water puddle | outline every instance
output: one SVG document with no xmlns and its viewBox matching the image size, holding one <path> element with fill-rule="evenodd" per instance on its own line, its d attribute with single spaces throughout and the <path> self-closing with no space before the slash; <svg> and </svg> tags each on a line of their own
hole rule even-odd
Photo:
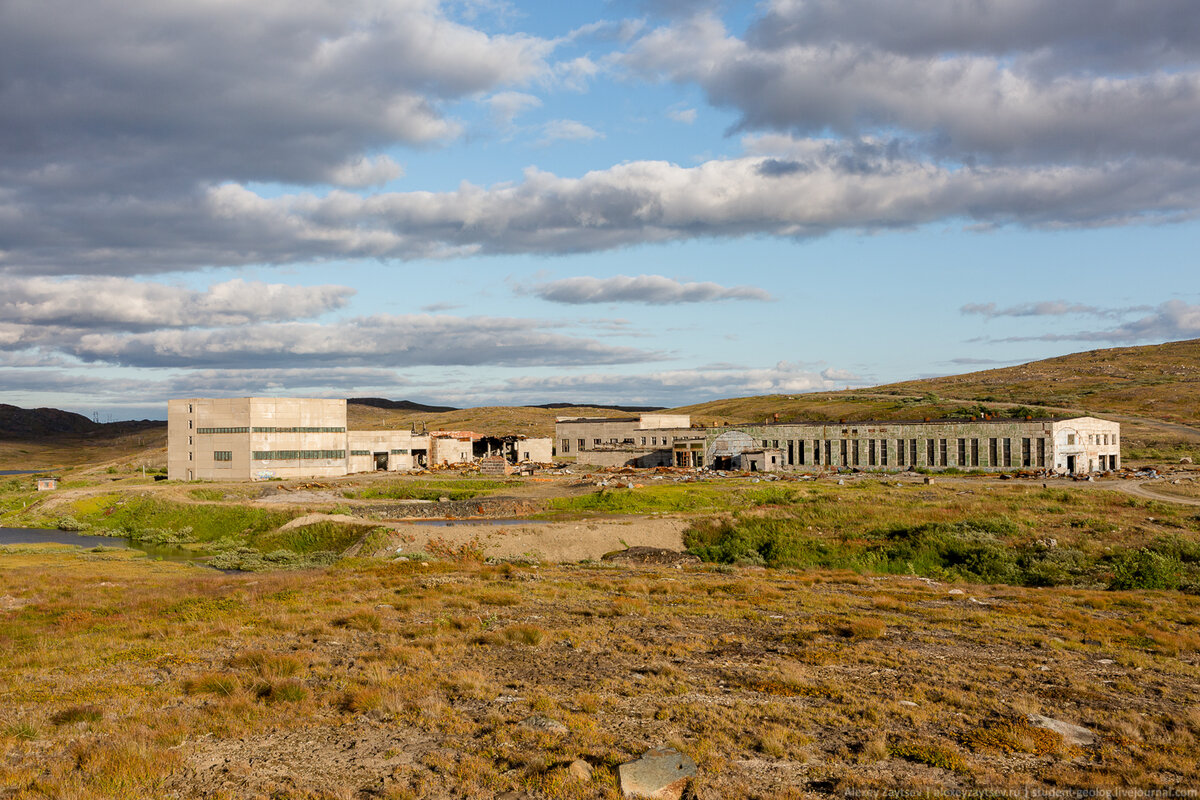
<svg viewBox="0 0 1200 800">
<path fill-rule="evenodd" d="M 0 527 L 0 546 L 19 544 L 61 544 L 89 548 L 101 547 L 131 549 L 144 553 L 151 559 L 203 565 L 211 555 L 205 553 L 176 546 L 133 542 L 125 538 L 92 535 L 49 529 L 11 528 Z"/>
</svg>

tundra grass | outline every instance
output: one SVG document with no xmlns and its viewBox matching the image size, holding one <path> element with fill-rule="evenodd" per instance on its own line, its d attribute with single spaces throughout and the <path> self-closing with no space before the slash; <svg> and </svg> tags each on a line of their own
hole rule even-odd
<svg viewBox="0 0 1200 800">
<path fill-rule="evenodd" d="M 399 480 L 356 490 L 348 490 L 342 493 L 347 499 L 412 499 L 436 501 L 442 498 L 453 500 L 462 500 L 494 494 L 499 490 L 519 485 L 520 481 L 504 481 L 485 479 L 436 479 L 434 480 Z"/>
<path fill-rule="evenodd" d="M 475 564 L 385 564 L 353 560 L 312 572 L 229 575 L 109 553 L 12 548 L 0 556 L 0 733 L 7 755 L 0 767 L 0 792 L 12 798 L 491 796 L 507 792 L 562 798 L 619 798 L 615 767 L 654 746 L 674 746 L 698 762 L 695 794 L 706 797 L 799 797 L 796 786 L 837 796 L 866 787 L 939 794 L 1188 788 L 1200 782 L 1200 766 L 1192 756 L 1200 743 L 1200 618 L 1191 599 L 1177 592 L 1114 592 L 965 585 L 961 596 L 936 583 L 895 576 L 705 568 L 497 567 Z M 1032 713 L 1086 726 L 1097 738 L 1080 747 L 1028 721 Z M 560 735 L 521 724 L 533 714 L 561 722 L 569 732 Z M 573 778 L 566 767 L 577 759 L 592 765 L 591 779 Z"/>
</svg>

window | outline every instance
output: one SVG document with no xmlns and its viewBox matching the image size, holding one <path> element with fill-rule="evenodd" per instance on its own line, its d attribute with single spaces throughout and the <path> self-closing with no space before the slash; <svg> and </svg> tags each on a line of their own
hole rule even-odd
<svg viewBox="0 0 1200 800">
<path fill-rule="evenodd" d="M 409 449 L 392 449 L 389 454 L 398 455 L 409 455 Z"/>
<path fill-rule="evenodd" d="M 888 448 L 887 439 L 882 439 L 879 441 L 880 449 L 880 466 L 888 466 Z"/>
<path fill-rule="evenodd" d="M 961 467 L 967 465 L 967 440 L 964 438 L 959 438 L 958 442 L 957 465 Z"/>
<path fill-rule="evenodd" d="M 290 450 L 286 451 L 253 451 L 252 456 L 253 460 L 260 461 L 283 460 L 306 460 L 341 459 L 346 457 L 346 450 Z"/>
<path fill-rule="evenodd" d="M 188 454 L 188 460 L 191 461 L 193 460 L 193 452 L 189 451 Z"/>
<path fill-rule="evenodd" d="M 220 462 L 232 462 L 232 451 L 214 451 L 214 460 Z"/>
<path fill-rule="evenodd" d="M 188 428 L 189 430 L 193 429 L 193 421 L 189 419 L 188 422 Z"/>
<path fill-rule="evenodd" d="M 821 465 L 821 441 L 815 439 L 813 442 L 813 465 Z"/>
<path fill-rule="evenodd" d="M 211 427 L 207 428 L 200 428 L 196 429 L 196 434 L 234 434 L 247 433 L 251 430 L 247 427 Z"/>
<path fill-rule="evenodd" d="M 1067 433 L 1067 445 L 1076 445 L 1076 435 L 1073 433 Z"/>
<path fill-rule="evenodd" d="M 936 457 L 935 452 L 936 442 L 932 439 L 927 439 L 926 442 L 927 457 L 926 466 L 936 466 Z"/>
<path fill-rule="evenodd" d="M 1033 465 L 1032 454 L 1032 440 L 1029 438 L 1023 438 L 1021 445 L 1021 465 L 1024 467 L 1030 467 Z"/>
<path fill-rule="evenodd" d="M 652 437 L 651 440 L 652 445 L 657 445 L 658 443 L 658 438 L 656 437 Z"/>
<path fill-rule="evenodd" d="M 643 436 L 644 437 L 640 437 L 640 445 L 645 446 L 647 443 L 647 438 Z"/>
<path fill-rule="evenodd" d="M 980 454 L 979 439 L 974 437 L 971 441 L 971 466 L 976 467 L 980 466 Z"/>
<path fill-rule="evenodd" d="M 1045 449 L 1046 442 L 1044 438 L 1039 438 L 1037 441 L 1037 467 L 1045 467 Z"/>
<path fill-rule="evenodd" d="M 1003 441 L 1004 461 L 1004 467 L 1012 467 L 1012 456 L 1011 439 L 1006 437 Z"/>
<path fill-rule="evenodd" d="M 773 440 L 773 445 L 772 445 L 774 449 L 779 449 L 779 440 Z"/>
<path fill-rule="evenodd" d="M 848 465 L 848 444 L 847 440 L 843 439 L 840 442 L 840 464 L 844 466 Z"/>
<path fill-rule="evenodd" d="M 989 443 L 989 466 L 994 467 L 1000 467 L 998 445 L 998 438 L 990 438 Z"/>
<path fill-rule="evenodd" d="M 598 438 L 595 438 L 593 442 L 594 446 L 598 446 L 602 444 L 602 440 Z"/>
<path fill-rule="evenodd" d="M 858 467 L 861 463 L 860 456 L 860 443 L 858 439 L 853 439 L 853 465 Z"/>
<path fill-rule="evenodd" d="M 897 465 L 902 466 L 906 465 L 906 444 L 904 439 L 897 439 Z"/>
<path fill-rule="evenodd" d="M 800 465 L 806 465 L 805 440 L 800 440 L 796 442 L 797 448 L 797 463 Z"/>
<path fill-rule="evenodd" d="M 762 440 L 762 446 L 765 450 L 769 445 L 768 444 L 768 440 Z"/>
<path fill-rule="evenodd" d="M 910 440 L 910 456 L 909 463 L 912 467 L 917 465 L 918 440 L 914 438 Z"/>
<path fill-rule="evenodd" d="M 825 465 L 832 465 L 832 440 L 825 440 L 824 444 L 825 452 Z"/>
<path fill-rule="evenodd" d="M 255 433 L 343 433 L 347 430 L 343 427 L 254 427 L 250 430 Z M 246 432 L 246 429 L 238 429 L 232 432 Z"/>
<path fill-rule="evenodd" d="M 351 450 L 350 453 L 351 456 L 368 456 L 372 455 L 372 451 L 368 450 Z"/>
<path fill-rule="evenodd" d="M 868 464 L 871 466 L 876 466 L 877 456 L 877 447 L 875 438 L 868 441 Z"/>
<path fill-rule="evenodd" d="M 561 453 L 570 453 L 570 439 L 562 439 L 561 442 Z"/>
<path fill-rule="evenodd" d="M 948 454 L 947 439 L 943 438 L 939 440 L 939 465 L 944 467 L 948 465 Z"/>
<path fill-rule="evenodd" d="M 188 445 L 191 446 L 193 445 L 193 438 L 190 434 L 188 437 Z"/>
<path fill-rule="evenodd" d="M 577 439 L 578 450 L 582 451 L 585 450 L 585 445 L 586 439 Z"/>
<path fill-rule="evenodd" d="M 189 404 L 188 407 L 188 412 L 189 414 L 194 413 L 194 411 L 193 404 Z"/>
</svg>

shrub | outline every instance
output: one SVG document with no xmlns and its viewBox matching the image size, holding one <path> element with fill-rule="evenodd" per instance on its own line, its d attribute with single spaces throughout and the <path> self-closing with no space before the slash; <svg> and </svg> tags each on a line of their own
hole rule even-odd
<svg viewBox="0 0 1200 800">
<path fill-rule="evenodd" d="M 1180 565 L 1177 561 L 1145 547 L 1135 551 L 1127 551 L 1118 558 L 1113 567 L 1113 577 L 1109 584 L 1109 589 L 1116 590 L 1147 589 L 1173 589 L 1178 587 L 1180 579 Z"/>
</svg>

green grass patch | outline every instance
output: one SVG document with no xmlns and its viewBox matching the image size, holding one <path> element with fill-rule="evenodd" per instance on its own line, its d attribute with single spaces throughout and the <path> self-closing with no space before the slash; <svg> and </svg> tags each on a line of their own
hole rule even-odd
<svg viewBox="0 0 1200 800">
<path fill-rule="evenodd" d="M 492 494 L 499 490 L 519 485 L 519 481 L 502 481 L 486 479 L 460 479 L 456 480 L 426 480 L 416 481 L 408 480 L 342 493 L 349 499 L 412 499 L 436 501 L 443 497 L 447 497 L 451 500 L 464 500 Z"/>
</svg>

